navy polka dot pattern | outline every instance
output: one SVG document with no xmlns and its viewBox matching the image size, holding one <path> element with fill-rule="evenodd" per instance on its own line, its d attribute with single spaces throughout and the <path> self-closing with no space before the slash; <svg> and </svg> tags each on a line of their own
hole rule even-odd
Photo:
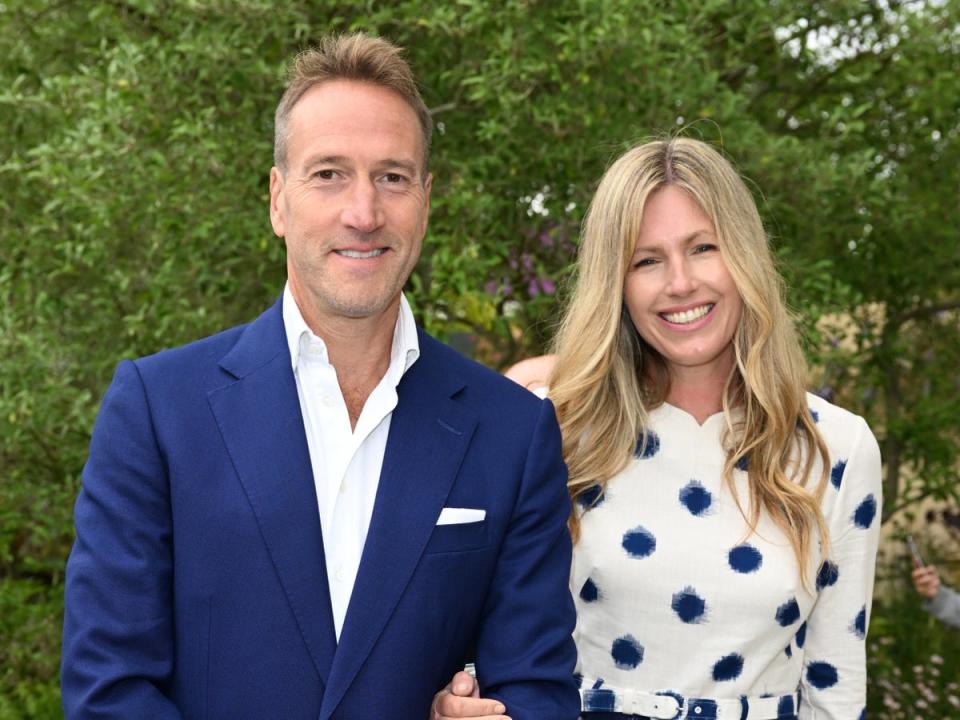
<svg viewBox="0 0 960 720">
<path fill-rule="evenodd" d="M 800 618 L 800 609 L 796 599 L 792 598 L 777 608 L 776 615 L 777 622 L 783 627 L 788 627 L 797 622 Z"/>
<path fill-rule="evenodd" d="M 762 555 L 758 549 L 748 544 L 742 544 L 730 550 L 728 556 L 728 561 L 731 568 L 737 572 L 743 574 L 753 573 L 761 567 L 763 559 Z"/>
<path fill-rule="evenodd" d="M 853 515 L 852 520 L 855 526 L 862 529 L 868 529 L 872 524 L 877 511 L 877 504 L 874 496 L 871 494 L 864 499 L 856 509 Z"/>
<path fill-rule="evenodd" d="M 718 712 L 718 706 L 717 702 L 711 699 L 705 699 L 700 698 L 689 701 L 688 717 L 695 718 L 699 720 L 716 720 Z"/>
<path fill-rule="evenodd" d="M 866 636 L 866 607 L 864 606 L 855 617 L 850 629 L 859 640 L 864 640 Z"/>
<path fill-rule="evenodd" d="M 616 694 L 613 690 L 602 687 L 604 680 L 598 679 L 591 688 L 584 691 L 582 695 L 582 700 L 583 710 L 598 712 L 613 712 L 616 707 Z"/>
<path fill-rule="evenodd" d="M 707 513 L 712 503 L 712 495 L 701 483 L 696 480 L 692 480 L 679 491 L 679 500 L 688 511 L 693 515 L 698 517 Z"/>
<path fill-rule="evenodd" d="M 847 462 L 846 460 L 838 460 L 833 466 L 830 473 L 830 482 L 838 491 L 841 487 L 843 476 L 846 468 Z"/>
<path fill-rule="evenodd" d="M 570 585 L 578 613 L 574 636 L 578 652 L 576 671 L 582 674 L 581 696 L 585 713 L 636 713 L 633 694 L 670 696 L 659 699 L 657 713 L 675 720 L 709 720 L 715 702 L 725 720 L 785 720 L 818 716 L 854 720 L 865 692 L 864 646 L 880 522 L 881 477 L 877 443 L 862 420 L 809 394 L 807 402 L 830 456 L 826 463 L 828 489 L 820 501 L 829 536 L 829 557 L 813 538 L 809 582 L 801 575 L 785 533 L 765 513 L 753 532 L 730 491 L 734 489 L 749 517 L 747 462 L 734 463 L 733 488 L 728 488 L 723 476 L 729 456 L 726 417 L 713 416 L 699 426 L 689 414 L 667 404 L 648 411 L 652 439 L 606 485 L 606 491 L 592 490 L 601 504 L 580 515 L 583 525 L 575 550 Z"/>
<path fill-rule="evenodd" d="M 813 687 L 819 690 L 823 690 L 835 686 L 839 680 L 838 670 L 832 664 L 822 661 L 808 663 L 806 675 L 808 683 Z"/>
<path fill-rule="evenodd" d="M 621 669 L 634 669 L 643 661 L 644 649 L 634 637 L 630 635 L 625 635 L 615 640 L 611 650 L 611 655 L 616 666 Z"/>
<path fill-rule="evenodd" d="M 600 595 L 599 590 L 597 586 L 592 579 L 588 578 L 584 584 L 580 591 L 579 596 L 583 601 L 588 603 L 595 602 L 599 599 Z"/>
<path fill-rule="evenodd" d="M 742 456 L 735 464 L 735 468 L 740 471 L 747 472 L 748 470 L 748 459 L 746 456 Z"/>
<path fill-rule="evenodd" d="M 579 505 L 586 510 L 599 506 L 605 499 L 603 489 L 599 484 L 590 487 L 578 495 L 576 499 Z"/>
<path fill-rule="evenodd" d="M 635 457 L 640 458 L 651 458 L 655 456 L 660 449 L 660 438 L 654 431 L 648 431 L 645 441 L 643 434 L 638 439 L 635 451 Z"/>
<path fill-rule="evenodd" d="M 744 661 L 743 657 L 737 653 L 731 653 L 717 661 L 713 666 L 712 675 L 713 679 L 718 682 L 735 680 L 742 673 Z"/>
<path fill-rule="evenodd" d="M 806 637 L 807 623 L 803 622 L 797 631 L 795 636 L 795 640 L 798 648 L 803 648 L 805 644 Z"/>
<path fill-rule="evenodd" d="M 632 558 L 645 558 L 652 554 L 656 548 L 656 540 L 652 533 L 640 526 L 624 533 L 622 541 L 622 546 Z"/>
<path fill-rule="evenodd" d="M 826 588 L 835 584 L 839 578 L 839 566 L 830 560 L 825 560 L 818 571 L 816 579 L 816 588 L 818 592 Z"/>
<path fill-rule="evenodd" d="M 672 598 L 671 607 L 677 615 L 684 623 L 693 624 L 698 624 L 705 621 L 706 603 L 704 599 L 698 595 L 696 591 L 693 587 L 687 586 L 681 591 L 674 594 Z"/>
</svg>

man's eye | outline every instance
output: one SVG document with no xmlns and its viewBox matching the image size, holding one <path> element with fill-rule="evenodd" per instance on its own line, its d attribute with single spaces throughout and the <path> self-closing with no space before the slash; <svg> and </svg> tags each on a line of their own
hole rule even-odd
<svg viewBox="0 0 960 720">
<path fill-rule="evenodd" d="M 403 183 L 406 179 L 403 175 L 396 173 L 387 173 L 384 177 L 385 181 L 390 184 Z"/>
<path fill-rule="evenodd" d="M 323 180 L 330 180 L 336 178 L 336 171 L 327 169 L 317 171 L 314 175 L 316 177 Z"/>
</svg>

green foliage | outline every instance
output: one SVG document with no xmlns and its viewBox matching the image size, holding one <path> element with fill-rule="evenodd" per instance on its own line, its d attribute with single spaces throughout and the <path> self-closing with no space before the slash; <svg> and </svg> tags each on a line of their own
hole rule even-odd
<svg viewBox="0 0 960 720">
<path fill-rule="evenodd" d="M 868 706 L 871 710 L 870 717 L 879 720 L 913 720 L 917 718 L 954 718 L 960 714 L 960 630 L 943 624 L 922 610 L 919 596 L 910 587 L 906 571 L 902 565 L 898 573 L 896 568 L 885 568 L 894 575 L 889 581 L 894 583 L 894 592 L 874 603 L 868 645 Z"/>
<path fill-rule="evenodd" d="M 869 417 L 887 458 L 885 512 L 928 495 L 956 499 L 960 301 L 957 194 L 960 189 L 960 45 L 958 0 L 931 2 L 652 0 L 353 1 L 257 0 L 5 0 L 0 5 L 0 348 L 0 694 L 0 717 L 54 717 L 63 564 L 73 535 L 70 514 L 97 404 L 118 359 L 147 354 L 252 318 L 279 294 L 284 278 L 283 244 L 271 234 L 266 211 L 274 111 L 287 58 L 325 33 L 358 29 L 381 33 L 406 47 L 436 121 L 433 212 L 423 260 L 409 286 L 419 320 L 439 335 L 471 332 L 477 357 L 500 367 L 544 348 L 552 332 L 575 252 L 579 224 L 598 177 L 612 158 L 637 140 L 680 130 L 718 144 L 751 181 L 822 373 L 821 381 L 843 404 Z"/>
<path fill-rule="evenodd" d="M 20 718 L 54 718 L 60 716 L 60 696 L 57 682 L 59 658 L 59 639 L 63 599 L 62 583 L 51 584 L 42 579 L 16 579 L 4 578 L 0 591 L 0 635 L 3 639 L 3 648 L 0 652 L 0 686 L 0 720 L 12 720 Z"/>
</svg>

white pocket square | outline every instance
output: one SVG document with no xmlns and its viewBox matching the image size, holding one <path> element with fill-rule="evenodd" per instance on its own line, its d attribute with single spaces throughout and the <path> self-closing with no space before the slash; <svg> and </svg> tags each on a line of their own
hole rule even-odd
<svg viewBox="0 0 960 720">
<path fill-rule="evenodd" d="M 485 519 L 486 513 L 484 509 L 445 507 L 444 506 L 435 525 L 443 525 L 462 524 L 479 522 Z"/>
</svg>

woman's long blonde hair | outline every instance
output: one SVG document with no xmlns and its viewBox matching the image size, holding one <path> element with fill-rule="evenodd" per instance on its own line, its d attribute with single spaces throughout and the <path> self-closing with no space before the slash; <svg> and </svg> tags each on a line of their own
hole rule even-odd
<svg viewBox="0 0 960 720">
<path fill-rule="evenodd" d="M 818 534 L 825 554 L 828 537 L 820 503 L 826 486 L 830 460 L 805 398 L 805 363 L 793 322 L 785 305 L 783 283 L 775 267 L 764 228 L 751 194 L 732 165 L 708 144 L 686 137 L 644 143 L 624 153 L 605 173 L 588 210 L 582 228 L 576 285 L 555 341 L 556 363 L 549 382 L 562 432 L 564 456 L 569 470 L 569 490 L 573 500 L 600 487 L 625 467 L 648 426 L 647 411 L 663 403 L 670 389 L 665 360 L 639 336 L 623 304 L 623 287 L 648 196 L 667 185 L 676 185 L 695 199 L 713 223 L 723 259 L 743 299 L 743 312 L 733 339 L 735 366 L 723 390 L 723 409 L 726 420 L 724 482 L 743 512 L 751 533 L 756 531 L 763 509 L 790 540 L 805 584 L 813 539 Z M 749 511 L 744 511 L 733 480 L 733 469 L 741 462 L 748 463 Z M 580 513 L 572 512 L 569 525 L 575 541 L 579 537 Z M 823 463 L 818 481 L 809 483 L 817 456 Z"/>
</svg>

